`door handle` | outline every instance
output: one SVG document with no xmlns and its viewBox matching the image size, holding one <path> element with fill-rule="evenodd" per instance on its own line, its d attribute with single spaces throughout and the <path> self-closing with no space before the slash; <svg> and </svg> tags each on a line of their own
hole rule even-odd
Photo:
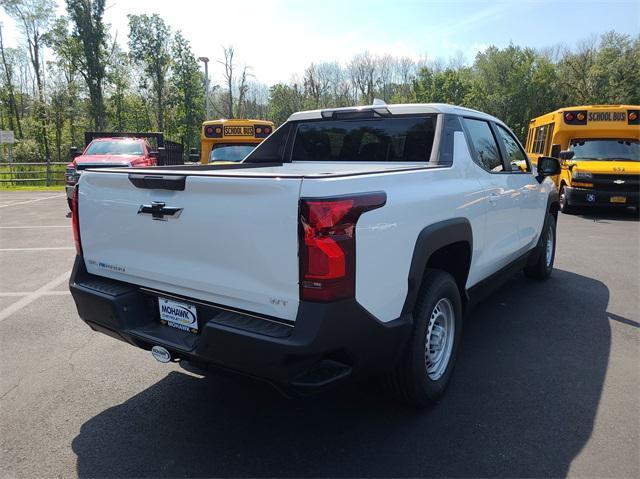
<svg viewBox="0 0 640 479">
<path fill-rule="evenodd" d="M 495 206 L 500 196 L 499 195 L 495 193 L 491 193 L 488 197 L 489 204 L 492 206 Z"/>
</svg>

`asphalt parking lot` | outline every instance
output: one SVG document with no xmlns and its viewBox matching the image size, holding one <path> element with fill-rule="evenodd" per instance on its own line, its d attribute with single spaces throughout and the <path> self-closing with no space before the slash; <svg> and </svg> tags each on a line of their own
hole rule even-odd
<svg viewBox="0 0 640 479">
<path fill-rule="evenodd" d="M 66 284 L 75 253 L 64 194 L 55 192 L 0 192 L 0 476 L 5 477 L 34 477 L 333 476 L 394 477 L 423 476 L 547 476 L 640 477 L 640 223 L 635 212 L 560 215 L 556 269 L 549 282 L 537 283 L 518 275 L 473 312 L 466 322 L 458 365 L 449 389 L 438 405 L 424 412 L 401 407 L 373 382 L 353 385 L 320 396 L 293 400 L 282 398 L 268 386 L 244 380 L 214 376 L 206 378 L 153 360 L 150 354 L 89 330 L 78 318 Z"/>
</svg>

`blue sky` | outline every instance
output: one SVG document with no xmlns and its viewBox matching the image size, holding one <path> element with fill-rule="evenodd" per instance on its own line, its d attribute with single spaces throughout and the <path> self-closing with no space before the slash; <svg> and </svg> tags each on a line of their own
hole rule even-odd
<svg viewBox="0 0 640 479">
<path fill-rule="evenodd" d="M 368 50 L 372 53 L 445 60 L 461 55 L 470 63 L 476 54 L 490 45 L 502 47 L 512 43 L 541 49 L 563 43 L 572 46 L 584 39 L 612 30 L 637 36 L 640 32 L 640 0 L 561 0 L 519 0 L 496 2 L 463 0 L 443 1 L 415 0 L 247 0 L 226 2 L 218 0 L 107 0 L 106 19 L 122 45 L 126 45 L 127 13 L 158 13 L 175 29 L 180 29 L 190 41 L 197 56 L 207 56 L 214 60 L 221 57 L 221 45 L 234 44 L 239 65 L 248 64 L 255 78 L 269 84 L 290 79 L 292 75 L 302 73 L 306 65 L 313 61 L 337 60 L 345 62 L 356 53 Z M 7 46 L 14 45 L 20 40 L 12 21 L 0 10 L 0 17 Z M 220 83 L 221 67 L 212 63 L 213 80 Z M 60 1 L 59 13 L 64 13 L 64 3 Z"/>
</svg>

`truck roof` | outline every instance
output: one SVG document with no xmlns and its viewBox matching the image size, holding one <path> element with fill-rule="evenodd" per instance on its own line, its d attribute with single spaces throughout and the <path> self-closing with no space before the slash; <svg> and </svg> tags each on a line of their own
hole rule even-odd
<svg viewBox="0 0 640 479">
<path fill-rule="evenodd" d="M 453 105 L 437 103 L 427 103 L 423 104 L 381 104 L 360 106 L 322 109 L 297 112 L 292 114 L 288 120 L 301 120 L 322 119 L 322 112 L 332 111 L 367 110 L 385 108 L 393 115 L 446 113 L 450 114 L 459 115 L 470 116 L 503 123 L 502 121 L 488 114 L 467 108 Z"/>
</svg>

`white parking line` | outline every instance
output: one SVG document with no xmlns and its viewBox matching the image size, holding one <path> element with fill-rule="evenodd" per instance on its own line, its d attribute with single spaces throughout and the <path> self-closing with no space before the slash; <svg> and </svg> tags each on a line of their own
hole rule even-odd
<svg viewBox="0 0 640 479">
<path fill-rule="evenodd" d="M 70 225 L 44 225 L 42 226 L 0 226 L 0 229 L 31 229 L 50 228 L 70 228 Z"/>
<path fill-rule="evenodd" d="M 8 204 L 0 205 L 0 208 L 4 208 L 6 207 L 20 205 L 32 203 L 55 198 L 60 198 L 65 196 L 67 195 L 61 194 L 58 195 L 45 197 L 36 199 L 19 202 L 12 203 Z"/>
<path fill-rule="evenodd" d="M 71 274 L 71 270 L 69 270 L 44 285 L 36 290 L 0 311 L 0 322 L 6 319 L 16 312 L 23 308 L 44 295 L 65 281 L 68 281 Z"/>
<path fill-rule="evenodd" d="M 31 292 L 0 292 L 0 297 L 15 297 L 26 296 L 33 293 Z M 66 295 L 70 294 L 70 291 L 47 291 L 40 294 L 43 296 L 51 296 Z"/>
<path fill-rule="evenodd" d="M 30 248 L 0 248 L 0 252 L 8 252 L 31 251 L 38 251 L 59 250 L 74 250 L 76 247 L 34 247 Z"/>
</svg>

